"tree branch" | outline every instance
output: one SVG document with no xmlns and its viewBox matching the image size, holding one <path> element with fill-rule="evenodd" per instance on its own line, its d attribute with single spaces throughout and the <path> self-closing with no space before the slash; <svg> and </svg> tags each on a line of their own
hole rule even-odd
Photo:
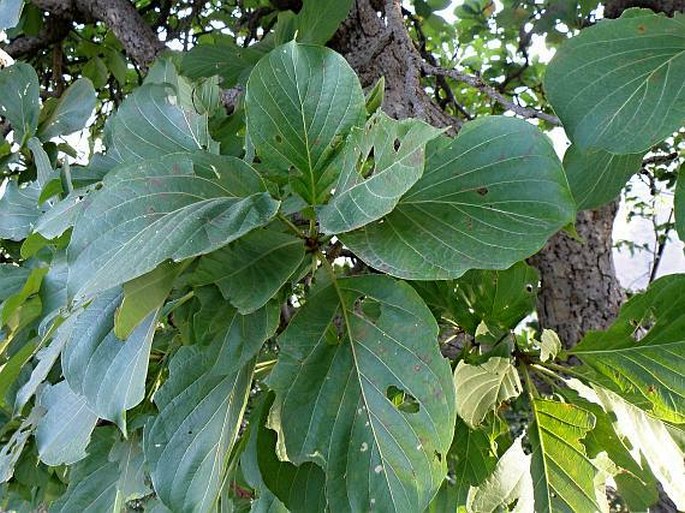
<svg viewBox="0 0 685 513">
<path fill-rule="evenodd" d="M 559 118 L 541 111 L 520 106 L 507 98 L 502 94 L 492 87 L 484 82 L 479 77 L 467 74 L 457 70 L 451 70 L 425 63 L 422 70 L 428 75 L 448 77 L 466 84 L 479 90 L 498 103 L 516 114 L 526 119 L 537 118 L 548 122 L 556 126 L 562 126 Z"/>
</svg>

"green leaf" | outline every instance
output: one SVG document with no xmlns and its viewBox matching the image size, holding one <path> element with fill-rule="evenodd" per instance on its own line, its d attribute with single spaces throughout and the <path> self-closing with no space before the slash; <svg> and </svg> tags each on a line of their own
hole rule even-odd
<svg viewBox="0 0 685 513">
<path fill-rule="evenodd" d="M 366 94 L 366 110 L 369 115 L 373 115 L 381 109 L 384 100 L 385 90 L 385 80 L 384 76 L 381 76 L 370 91 Z"/>
<path fill-rule="evenodd" d="M 579 511 L 608 512 L 605 493 L 604 482 L 596 484 L 602 472 L 595 462 L 589 458 L 581 441 L 594 426 L 595 418 L 591 413 L 577 406 L 550 400 L 534 399 L 532 403 L 534 421 L 530 427 L 529 434 L 532 451 L 531 471 L 535 489 L 535 503 L 536 511 L 554 512 Z"/>
<path fill-rule="evenodd" d="M 106 85 L 110 75 L 110 72 L 106 65 L 99 56 L 95 56 L 88 61 L 83 67 L 82 71 L 83 75 L 91 81 L 95 89 L 101 89 Z"/>
<path fill-rule="evenodd" d="M 54 171 L 50 162 L 48 154 L 45 151 L 39 139 L 33 137 L 27 141 L 27 146 L 32 152 L 37 173 L 36 186 L 42 191 L 51 179 L 53 178 Z M 39 198 L 38 202 L 42 204 L 44 200 L 50 198 L 48 197 L 43 199 L 43 201 Z"/>
<path fill-rule="evenodd" d="M 629 11 L 620 19 L 603 21 L 581 32 L 563 44 L 548 66 L 544 83 L 548 98 L 571 140 L 583 150 L 600 149 L 619 154 L 643 153 L 681 127 L 685 118 L 685 40 L 682 35 L 685 30 L 685 19 L 682 15 L 671 18 L 655 14 L 648 10 Z M 635 128 L 638 119 L 639 129 Z"/>
<path fill-rule="evenodd" d="M 514 118 L 491 116 L 467 123 L 454 140 L 446 142 L 442 139 L 429 144 L 427 160 L 423 176 L 401 200 L 393 212 L 379 221 L 354 232 L 343 235 L 340 239 L 369 265 L 381 271 L 406 279 L 427 280 L 457 278 L 470 269 L 504 269 L 538 251 L 551 235 L 574 219 L 574 205 L 563 170 L 549 141 L 539 130 L 525 122 Z"/>
<path fill-rule="evenodd" d="M 198 266 L 192 277 L 193 284 L 198 285 L 216 284 L 224 297 L 243 314 L 251 313 L 266 304 L 291 277 L 301 265 L 305 257 L 305 247 L 302 239 L 272 229 L 256 230 L 225 247 L 202 257 Z"/>
<path fill-rule="evenodd" d="M 540 360 L 543 362 L 554 360 L 562 349 L 562 344 L 556 332 L 549 329 L 543 329 L 540 341 Z"/>
<path fill-rule="evenodd" d="M 533 483 L 530 472 L 531 456 L 524 453 L 520 437 L 514 442 L 499 460 L 492 474 L 480 486 L 470 488 L 466 509 L 470 513 L 490 513 L 502 511 L 509 511 L 521 513 L 534 513 L 534 498 Z"/>
<path fill-rule="evenodd" d="M 37 137 L 45 141 L 57 136 L 68 135 L 84 128 L 95 107 L 96 95 L 92 82 L 86 78 L 80 78 L 70 85 L 52 108 L 47 118 L 42 121 Z"/>
<path fill-rule="evenodd" d="M 21 290 L 26 282 L 31 272 L 31 270 L 25 267 L 21 267 L 10 264 L 0 264 L 0 302 L 6 299 Z"/>
<path fill-rule="evenodd" d="M 42 408 L 37 407 L 32 409 L 31 413 L 25 418 L 17 429 L 11 436 L 4 446 L 0 450 L 0 484 L 9 481 L 13 476 L 15 467 L 29 438 L 34 432 L 40 419 L 45 412 Z"/>
<path fill-rule="evenodd" d="M 362 125 L 365 118 L 365 103 L 361 87 L 355 73 L 343 57 L 329 49 L 290 42 L 273 50 L 256 65 L 247 84 L 246 97 L 247 126 L 250 139 L 262 161 L 270 165 L 273 171 L 297 176 L 299 180 L 298 190 L 305 200 L 315 205 L 330 183 L 319 184 L 339 144 L 353 127 Z"/>
<path fill-rule="evenodd" d="M 66 464 L 70 465 L 86 457 L 86 449 L 98 417 L 88 406 L 85 398 L 74 393 L 65 380 L 53 385 L 46 384 L 39 395 L 36 404 L 47 412 L 40 421 L 35 434 L 36 443 L 40 459 L 43 463 L 53 466 Z"/>
<path fill-rule="evenodd" d="M 19 22 L 24 3 L 24 0 L 0 0 L 0 30 L 4 30 L 14 28 Z"/>
<path fill-rule="evenodd" d="M 49 513 L 71 513 L 75 511 L 86 513 L 117 513 L 122 512 L 126 501 L 140 498 L 150 493 L 149 487 L 145 486 L 143 468 L 143 455 L 137 440 L 133 439 L 127 441 L 119 440 L 112 428 L 101 428 L 94 432 L 93 439 L 88 448 L 88 457 L 73 467 L 70 474 L 70 481 L 66 493 L 50 506 Z"/>
<path fill-rule="evenodd" d="M 114 334 L 121 340 L 127 339 L 131 333 L 150 313 L 160 309 L 170 292 L 176 278 L 186 266 L 182 264 L 171 262 L 164 262 L 152 271 L 123 285 L 124 296 L 120 306 L 117 310 L 114 319 Z"/>
<path fill-rule="evenodd" d="M 393 210 L 401 197 L 413 186 L 423 173 L 426 143 L 442 132 L 421 121 L 412 119 L 397 121 L 380 112 L 369 120 L 363 129 L 353 129 L 335 163 L 341 170 L 332 200 L 320 209 L 318 216 L 322 231 L 331 234 L 347 232 L 379 219 Z"/>
<path fill-rule="evenodd" d="M 326 511 L 325 482 L 325 476 L 321 468 L 310 461 L 297 466 L 287 461 L 279 461 L 277 454 L 277 434 L 265 426 L 269 409 L 273 401 L 266 401 L 258 423 L 250 436 L 256 437 L 255 448 L 259 469 L 263 482 L 276 497 L 282 501 L 289 512 L 296 513 L 308 513 L 314 511 Z"/>
<path fill-rule="evenodd" d="M 622 155 L 615 155 L 602 150 L 583 152 L 575 145 L 571 145 L 567 150 L 563 162 L 570 188 L 579 210 L 597 208 L 615 199 L 632 175 L 639 171 L 642 161 L 642 154 Z"/>
<path fill-rule="evenodd" d="M 280 443 L 290 461 L 297 465 L 311 461 L 325 468 L 327 501 L 341 510 L 409 512 L 423 511 L 439 488 L 446 472 L 445 460 L 451 441 L 455 419 L 454 392 L 449 366 L 437 350 L 437 323 L 411 286 L 380 276 L 343 278 L 332 284 L 319 284 L 279 338 L 279 360 L 269 379 L 269 386 L 277 393 L 269 425 L 281 433 Z"/>
<path fill-rule="evenodd" d="M 50 345 L 40 350 L 36 356 L 38 362 L 32 372 L 28 381 L 21 386 L 16 395 L 14 409 L 16 413 L 20 413 L 29 400 L 37 391 L 39 387 L 46 379 L 53 366 L 61 354 L 63 348 L 72 333 L 77 316 L 73 315 L 68 318 L 55 330 Z"/>
<path fill-rule="evenodd" d="M 678 235 L 681 240 L 685 240 L 685 166 L 680 165 L 679 174 L 679 178 L 676 182 L 674 203 L 675 215 L 675 224 Z"/>
<path fill-rule="evenodd" d="M 609 387 L 632 403 L 651 412 L 656 417 L 675 423 L 685 423 L 685 313 L 681 305 L 682 292 L 685 286 L 685 275 L 670 275 L 653 282 L 645 293 L 634 296 L 624 304 L 617 319 L 609 329 L 603 332 L 590 332 L 569 353 L 575 355 L 602 379 L 596 380 L 600 385 Z"/>
<path fill-rule="evenodd" d="M 29 64 L 18 62 L 0 71 L 0 115 L 8 120 L 14 132 L 14 141 L 22 146 L 35 132 L 38 125 L 40 111 L 39 84 L 36 72 Z M 10 12 L 0 7 L 0 13 Z M 0 0 L 0 6 L 4 3 Z"/>
<path fill-rule="evenodd" d="M 103 187 L 93 199 L 75 225 L 68 251 L 70 268 L 69 291 L 86 296 L 125 282 L 149 272 L 166 259 L 178 261 L 213 251 L 242 236 L 254 228 L 264 225 L 275 215 L 279 204 L 266 193 L 257 174 L 250 166 L 235 158 L 205 155 L 213 167 L 215 176 L 206 178 L 199 168 L 203 162 L 199 155 L 195 160 L 188 155 L 178 154 L 120 167 L 106 176 Z"/>
<path fill-rule="evenodd" d="M 609 412 L 616 416 L 615 430 L 628 440 L 632 448 L 631 454 L 639 464 L 641 460 L 639 455 L 642 454 L 654 475 L 659 481 L 667 494 L 679 510 L 685 509 L 685 482 L 683 478 L 685 474 L 685 453 L 675 442 L 664 423 L 650 416 L 640 409 L 633 406 L 610 391 L 599 387 L 594 387 L 602 406 Z"/>
<path fill-rule="evenodd" d="M 126 433 L 126 417 L 125 412 L 140 403 L 144 397 L 149 354 L 156 325 L 157 309 L 149 314 L 137 328 L 133 330 L 128 339 L 122 342 L 114 333 L 114 320 L 115 312 L 122 300 L 122 291 L 118 288 L 114 288 L 100 295 L 78 316 L 62 354 L 61 363 L 64 376 L 72 390 L 86 399 L 88 406 L 97 416 L 114 422 Z"/>
<path fill-rule="evenodd" d="M 37 299 L 39 308 L 40 306 L 40 300 L 37 296 L 40 289 L 44 277 L 48 271 L 47 267 L 32 269 L 27 279 L 20 290 L 14 294 L 10 296 L 2 303 L 0 311 L 0 326 L 8 326 L 14 331 L 18 331 L 21 327 L 37 317 L 42 312 L 40 308 L 27 321 L 21 310 L 29 305 L 33 299 Z M 33 311 L 33 309 L 29 307 L 29 310 Z"/>
<path fill-rule="evenodd" d="M 152 480 L 158 497 L 174 512 L 211 512 L 220 491 L 228 458 L 241 425 L 241 420 L 250 390 L 255 356 L 264 341 L 276 331 L 279 319 L 279 310 L 275 302 L 247 317 L 240 316 L 227 305 L 224 315 L 225 329 L 206 347 L 193 346 L 181 348 L 170 361 L 170 377 L 154 397 L 160 412 L 146 427 L 144 436 L 146 459 L 150 467 Z"/>
<path fill-rule="evenodd" d="M 59 237 L 72 227 L 84 208 L 89 202 L 84 200 L 89 193 L 92 192 L 93 188 L 80 188 L 73 191 L 38 218 L 33 229 L 35 233 L 38 233 L 50 240 Z"/>
<path fill-rule="evenodd" d="M 38 198 L 40 194 L 40 190 L 34 182 L 24 187 L 19 187 L 14 179 L 7 182 L 5 193 L 0 199 L 0 239 L 7 239 L 15 241 L 20 241 L 26 238 L 30 234 L 35 223 L 44 211 L 38 207 Z"/>
<path fill-rule="evenodd" d="M 134 162 L 178 152 L 200 150 L 213 147 L 208 131 L 207 122 L 207 115 L 201 115 L 187 107 L 178 104 L 178 94 L 167 85 L 153 84 L 145 84 L 134 91 L 121 105 L 106 127 L 104 141 L 107 150 L 106 157 L 116 162 Z"/>
<path fill-rule="evenodd" d="M 324 45 L 334 35 L 340 24 L 344 21 L 348 14 L 353 3 L 353 0 L 304 0 L 302 8 L 297 16 L 297 42 Z"/>
<path fill-rule="evenodd" d="M 518 372 L 509 358 L 493 357 L 480 364 L 469 364 L 462 360 L 458 363 L 454 373 L 455 387 L 458 391 L 456 404 L 457 412 L 470 428 L 475 428 L 481 424 L 488 413 L 496 410 L 500 404 L 519 395 L 522 389 Z"/>
<path fill-rule="evenodd" d="M 269 49 L 266 45 L 256 45 L 255 47 L 241 48 L 231 41 L 222 39 L 208 44 L 200 44 L 195 46 L 188 52 L 184 52 L 181 64 L 181 70 L 184 75 L 192 79 L 209 77 L 217 75 L 222 79 L 222 87 L 227 88 L 232 87 L 239 83 L 245 82 L 253 68 Z"/>
<path fill-rule="evenodd" d="M 24 366 L 30 359 L 37 348 L 39 342 L 38 338 L 33 338 L 26 342 L 22 347 L 18 349 L 5 361 L 0 369 L 0 407 L 6 407 L 14 398 L 8 398 L 8 393 L 14 385 Z"/>
</svg>

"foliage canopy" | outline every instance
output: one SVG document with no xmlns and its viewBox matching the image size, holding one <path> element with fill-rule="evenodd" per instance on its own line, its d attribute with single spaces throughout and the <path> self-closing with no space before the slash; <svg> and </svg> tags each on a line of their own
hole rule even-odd
<svg viewBox="0 0 685 513">
<path fill-rule="evenodd" d="M 117 511 L 134 506 L 152 512 L 278 512 L 607 511 L 606 482 L 612 476 L 626 505 L 637 510 L 655 502 L 657 480 L 677 506 L 684 508 L 685 326 L 682 274 L 664 277 L 628 301 L 611 329 L 590 334 L 568 351 L 550 329 L 533 336 L 512 331 L 534 308 L 539 275 L 523 261 L 541 249 L 553 234 L 573 223 L 577 210 L 610 202 L 640 165 L 644 153 L 683 127 L 685 114 L 685 18 L 629 9 L 620 19 L 599 21 L 565 41 L 545 72 L 544 91 L 574 145 L 562 164 L 540 126 L 509 115 L 481 116 L 465 123 L 454 137 L 418 119 L 393 120 L 380 109 L 383 85 L 365 91 L 348 61 L 326 45 L 350 9 L 351 2 L 332 2 L 329 11 L 309 0 L 298 13 L 282 11 L 258 41 L 244 48 L 211 35 L 189 51 L 162 55 L 110 115 L 89 123 L 103 147 L 87 163 L 75 165 L 63 137 L 86 127 L 108 81 L 131 85 L 122 55 L 92 55 L 79 77 L 58 96 L 42 100 L 38 74 L 21 61 L 0 70 L 0 111 L 13 135 L 0 148 L 0 161 L 8 177 L 0 204 L 0 236 L 5 263 L 0 264 L 0 390 L 2 507 L 24 511 L 50 503 L 50 512 Z M 474 35 L 492 13 L 473 0 L 457 9 L 460 34 Z M 0 0 L 0 28 L 28 27 L 34 5 Z M 446 28 L 430 16 L 446 2 L 416 1 L 415 8 L 438 43 Z M 244 85 L 244 101 L 228 115 L 222 101 L 222 88 Z M 440 354 L 457 332 L 464 341 L 451 361 Z M 506 2 L 498 23 L 520 15 L 518 2 Z M 572 11 L 569 20 L 585 19 L 591 11 Z M 685 215 L 677 213 L 678 229 L 685 233 Z M 473 97 L 474 113 L 482 109 L 482 98 Z M 679 186 L 677 202 L 682 209 L 685 191 Z M 524 434 L 515 425 L 523 410 Z M 663 446 L 676 456 L 662 458 Z"/>
</svg>

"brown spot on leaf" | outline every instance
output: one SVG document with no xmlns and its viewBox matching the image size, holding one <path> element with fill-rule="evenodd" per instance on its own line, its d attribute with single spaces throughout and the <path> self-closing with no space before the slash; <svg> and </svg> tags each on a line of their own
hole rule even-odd
<svg viewBox="0 0 685 513">
<path fill-rule="evenodd" d="M 488 191 L 487 187 L 481 187 L 476 190 L 476 191 L 479 195 L 483 196 L 487 195 L 489 191 Z"/>
</svg>

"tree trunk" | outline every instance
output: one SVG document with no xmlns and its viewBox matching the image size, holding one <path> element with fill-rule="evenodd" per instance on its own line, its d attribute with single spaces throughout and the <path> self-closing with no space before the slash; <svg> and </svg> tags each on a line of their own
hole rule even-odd
<svg viewBox="0 0 685 513">
<path fill-rule="evenodd" d="M 529 259 L 540 272 L 542 285 L 538 298 L 538 315 L 541 327 L 555 329 L 565 347 L 572 347 L 590 330 L 605 329 L 614 319 L 624 298 L 624 294 L 616 276 L 612 254 L 612 230 L 618 202 L 614 202 L 597 210 L 579 212 L 576 222 L 576 229 L 582 241 L 576 239 L 563 232 L 554 236 L 540 253 Z"/>
</svg>

